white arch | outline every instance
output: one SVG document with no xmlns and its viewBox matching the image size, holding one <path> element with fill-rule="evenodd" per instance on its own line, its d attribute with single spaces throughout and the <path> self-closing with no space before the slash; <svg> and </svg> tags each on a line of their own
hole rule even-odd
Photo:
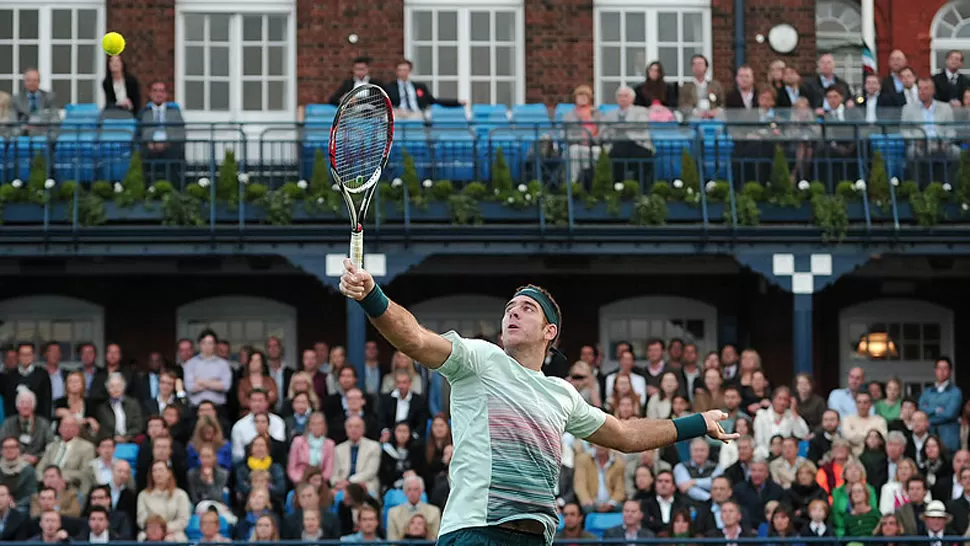
<svg viewBox="0 0 970 546">
<path fill-rule="evenodd" d="M 62 358 L 66 368 L 71 368 L 77 364 L 77 350 L 80 343 L 89 341 L 97 347 L 99 354 L 103 354 L 104 342 L 104 308 L 94 303 L 74 297 L 51 294 L 16 297 L 0 302 L 0 344 L 19 341 L 29 341 L 37 343 L 56 341 L 62 345 Z M 28 332 L 30 339 L 18 339 Z"/>
<path fill-rule="evenodd" d="M 862 63 L 861 59 L 862 43 L 861 39 L 862 25 L 861 9 L 857 2 L 849 0 L 819 0 L 816 4 L 815 22 L 817 46 L 819 53 L 831 53 L 836 59 L 836 73 L 847 81 L 852 88 L 858 88 L 861 84 Z"/>
<path fill-rule="evenodd" d="M 634 344 L 634 351 L 638 357 L 644 356 L 646 340 L 655 337 L 665 340 L 676 337 L 696 343 L 701 354 L 717 347 L 717 307 L 696 299 L 672 296 L 641 296 L 621 300 L 602 306 L 599 313 L 600 341 L 608 359 L 613 359 L 613 345 L 619 341 L 628 341 Z"/>
<path fill-rule="evenodd" d="M 948 51 L 953 50 L 967 51 L 970 47 L 970 0 L 955 0 L 946 4 L 938 10 L 931 25 L 931 71 L 935 73 L 944 67 L 945 56 Z M 966 66 L 962 72 L 967 72 Z"/>
<path fill-rule="evenodd" d="M 275 300 L 258 297 L 237 295 L 208 298 L 194 301 L 180 306 L 176 314 L 178 337 L 195 338 L 201 329 L 211 328 L 222 338 L 226 338 L 231 342 L 233 350 L 238 350 L 242 344 L 249 344 L 264 350 L 266 339 L 271 335 L 281 336 L 284 349 L 283 359 L 285 366 L 296 368 L 298 350 L 297 327 L 297 312 L 293 306 Z"/>
<path fill-rule="evenodd" d="M 454 329 L 466 337 L 484 336 L 494 340 L 500 332 L 503 309 L 506 301 L 499 297 L 473 294 L 460 294 L 430 299 L 414 305 L 410 309 L 417 319 L 426 327 L 434 331 L 442 332 Z"/>
<path fill-rule="evenodd" d="M 842 309 L 839 314 L 840 375 L 843 381 L 850 367 L 859 366 L 865 368 L 867 379 L 881 381 L 897 376 L 905 383 L 920 383 L 933 381 L 933 362 L 936 356 L 953 354 L 954 332 L 953 311 L 943 306 L 923 300 L 906 298 L 882 298 L 864 302 Z M 894 340 L 901 357 L 895 360 L 872 361 L 856 356 L 855 349 L 860 337 L 877 325 L 895 329 L 899 325 L 907 325 Z M 918 350 L 917 354 L 907 353 L 903 345 Z"/>
</svg>

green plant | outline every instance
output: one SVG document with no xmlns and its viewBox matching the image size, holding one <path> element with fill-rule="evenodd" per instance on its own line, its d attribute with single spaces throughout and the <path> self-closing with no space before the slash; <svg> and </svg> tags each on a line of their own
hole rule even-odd
<svg viewBox="0 0 970 546">
<path fill-rule="evenodd" d="M 45 189 L 45 183 L 48 178 L 47 163 L 43 154 L 39 153 L 34 156 L 32 161 L 26 186 L 28 200 L 33 203 L 44 204 L 46 192 Z"/>
<path fill-rule="evenodd" d="M 861 200 L 861 193 L 856 188 L 855 184 L 852 181 L 844 180 L 838 183 L 834 194 L 847 202 Z"/>
<path fill-rule="evenodd" d="M 945 218 L 945 211 L 942 205 L 951 198 L 950 193 L 946 191 L 941 183 L 937 182 L 932 182 L 922 191 L 910 197 L 910 202 L 913 210 L 913 214 L 918 224 L 924 227 L 931 227 L 937 224 Z"/>
<path fill-rule="evenodd" d="M 890 206 L 890 183 L 889 178 L 881 152 L 877 151 L 874 154 L 868 182 L 866 187 L 869 200 L 881 209 L 888 210 Z"/>
<path fill-rule="evenodd" d="M 700 177 L 696 162 L 689 152 L 688 148 L 684 147 L 681 154 L 681 187 L 678 187 L 677 181 L 674 182 L 672 196 L 676 200 L 683 201 L 689 204 L 696 204 L 700 199 Z"/>
<path fill-rule="evenodd" d="M 586 190 L 580 182 L 573 182 L 569 184 L 569 190 L 573 199 L 582 200 L 586 200 L 588 196 Z"/>
<path fill-rule="evenodd" d="M 123 185 L 125 193 L 129 194 L 133 200 L 141 201 L 144 200 L 146 191 L 145 184 L 141 153 L 136 149 L 133 153 L 130 160 L 129 167 L 124 180 Z"/>
<path fill-rule="evenodd" d="M 477 201 L 485 200 L 489 195 L 488 188 L 482 182 L 474 181 L 465 185 L 461 193 Z"/>
<path fill-rule="evenodd" d="M 496 149 L 493 163 L 491 171 L 491 182 L 496 196 L 504 201 L 514 190 L 511 171 L 506 161 L 501 147 Z"/>
<path fill-rule="evenodd" d="M 58 200 L 68 202 L 72 202 L 75 197 L 75 192 L 78 190 L 79 186 L 76 181 L 71 180 L 61 183 L 57 188 L 57 193 L 56 195 Z"/>
<path fill-rule="evenodd" d="M 431 191 L 432 198 L 438 201 L 447 201 L 451 195 L 455 193 L 453 183 L 448 180 L 442 180 L 437 182 L 432 186 Z"/>
<path fill-rule="evenodd" d="M 264 184 L 256 183 L 251 183 L 246 185 L 244 197 L 247 202 L 254 202 L 264 197 L 268 192 L 268 188 Z"/>
<path fill-rule="evenodd" d="M 293 203 L 298 198 L 303 198 L 305 192 L 296 185 L 296 183 L 289 182 L 284 184 L 279 190 L 269 191 L 255 203 L 265 210 L 267 222 L 271 225 L 288 225 L 292 223 L 293 209 Z"/>
<path fill-rule="evenodd" d="M 665 225 L 668 214 L 668 207 L 665 199 L 657 194 L 643 195 L 638 199 L 634 206 L 631 222 L 637 225 Z"/>
<path fill-rule="evenodd" d="M 173 192 L 163 195 L 162 201 L 163 224 L 171 226 L 186 226 L 197 227 L 204 226 L 205 222 L 202 215 L 203 199 L 197 196 L 201 193 L 208 197 L 208 193 L 196 184 L 190 184 L 183 193 Z M 192 187 L 198 188 L 199 191 L 187 191 Z"/>
<path fill-rule="evenodd" d="M 238 167 L 233 149 L 226 149 L 223 161 L 219 168 L 216 182 L 216 195 L 217 199 L 224 200 L 232 204 L 238 202 L 239 196 L 239 190 Z"/>
<path fill-rule="evenodd" d="M 605 199 L 610 193 L 614 191 L 613 168 L 612 162 L 607 151 L 602 151 L 598 157 L 595 165 L 591 191 L 592 197 L 596 199 Z"/>
<path fill-rule="evenodd" d="M 750 181 L 745 183 L 742 189 L 742 195 L 747 196 L 757 203 L 763 202 L 765 200 L 766 192 L 765 188 L 761 183 L 754 181 Z"/>
<path fill-rule="evenodd" d="M 779 144 L 775 149 L 771 172 L 771 179 L 766 187 L 766 193 L 768 201 L 777 205 L 786 206 L 798 206 L 799 200 L 795 197 L 790 168 L 783 149 Z"/>
<path fill-rule="evenodd" d="M 956 180 L 955 196 L 960 203 L 966 203 L 970 202 L 970 151 L 964 150 L 961 154 Z"/>
<path fill-rule="evenodd" d="M 332 183 L 329 167 L 327 163 L 325 155 L 322 149 L 317 148 L 314 157 L 314 163 L 312 169 L 311 178 L 309 182 L 310 186 L 309 190 L 312 195 L 319 196 L 324 193 L 332 191 Z M 383 188 L 388 184 L 382 184 Z"/>
<path fill-rule="evenodd" d="M 104 208 L 104 200 L 100 195 L 96 194 L 93 192 L 83 192 L 79 195 L 77 203 L 77 224 L 87 226 L 101 225 L 106 223 L 107 219 Z M 74 216 L 75 208 L 72 202 L 65 207 L 65 212 L 66 220 L 72 224 L 75 220 Z"/>
<path fill-rule="evenodd" d="M 298 200 L 304 200 L 307 196 L 305 190 L 301 188 L 297 182 L 285 182 L 277 191 L 281 192 L 288 197 L 291 203 Z M 273 192 L 267 192 L 267 194 Z"/>
<path fill-rule="evenodd" d="M 567 196 L 550 193 L 547 193 L 542 196 L 542 200 L 541 204 L 546 223 L 558 227 L 564 227 L 568 225 L 568 208 L 569 204 Z"/>
<path fill-rule="evenodd" d="M 652 184 L 650 190 L 650 194 L 659 196 L 666 201 L 670 199 L 672 195 L 672 191 L 671 187 L 669 183 L 665 181 L 657 181 Z"/>
<path fill-rule="evenodd" d="M 102 199 L 107 200 L 114 198 L 114 192 L 113 185 L 107 181 L 95 181 L 91 186 L 90 193 Z"/>
<path fill-rule="evenodd" d="M 641 188 L 639 182 L 634 180 L 625 180 L 620 183 L 621 184 L 619 192 L 622 200 L 627 201 L 632 201 L 637 199 L 641 193 Z"/>
<path fill-rule="evenodd" d="M 724 181 L 711 181 L 706 184 L 707 199 L 712 202 L 723 202 L 728 201 L 731 188 L 728 182 Z"/>
<path fill-rule="evenodd" d="M 479 200 L 465 193 L 457 193 L 446 196 L 446 200 L 452 217 L 453 224 L 463 225 L 482 224 L 483 220 L 480 208 Z"/>
<path fill-rule="evenodd" d="M 826 187 L 821 181 L 815 180 L 810 182 L 809 187 L 807 194 L 806 199 L 810 201 L 814 197 L 817 195 L 824 195 L 826 192 Z"/>
<path fill-rule="evenodd" d="M 757 203 L 750 195 L 740 194 L 735 194 L 735 208 L 737 220 L 737 225 L 744 226 L 757 226 L 760 222 L 760 210 Z M 730 224 L 733 220 L 730 207 L 725 207 L 724 216 L 725 222 Z"/>
<path fill-rule="evenodd" d="M 210 190 L 201 186 L 199 183 L 190 183 L 185 187 L 185 191 L 184 193 L 201 202 L 208 201 L 210 194 Z"/>
<path fill-rule="evenodd" d="M 904 181 L 895 189 L 896 196 L 898 201 L 903 201 L 910 200 L 919 193 L 919 187 L 915 181 Z"/>
<path fill-rule="evenodd" d="M 838 242 L 843 239 L 847 231 L 849 222 L 847 205 L 845 199 L 840 195 L 824 195 L 816 195 L 812 200 L 813 215 L 815 222 L 822 230 L 822 238 L 826 241 Z"/>
</svg>

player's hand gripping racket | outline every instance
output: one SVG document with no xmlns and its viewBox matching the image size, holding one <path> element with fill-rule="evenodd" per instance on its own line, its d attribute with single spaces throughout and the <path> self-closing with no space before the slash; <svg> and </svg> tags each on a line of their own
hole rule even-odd
<svg viewBox="0 0 970 546">
<path fill-rule="evenodd" d="M 351 225 L 350 258 L 356 267 L 362 267 L 363 255 L 363 223 L 389 155 L 393 138 L 393 111 L 390 99 L 380 87 L 366 83 L 344 96 L 337 110 L 331 130 L 329 145 L 331 175 L 340 188 L 348 209 Z M 353 194 L 361 194 L 360 204 L 355 205 Z"/>
</svg>

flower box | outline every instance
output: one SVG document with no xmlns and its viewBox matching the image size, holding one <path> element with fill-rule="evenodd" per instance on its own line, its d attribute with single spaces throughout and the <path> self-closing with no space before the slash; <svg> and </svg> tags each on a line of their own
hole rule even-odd
<svg viewBox="0 0 970 546">
<path fill-rule="evenodd" d="M 506 205 L 502 203 L 492 202 L 480 202 L 479 205 L 483 220 L 486 223 L 521 222 L 526 222 L 539 223 L 539 210 L 537 206 L 532 205 L 521 208 L 517 208 Z"/>
<path fill-rule="evenodd" d="M 438 223 L 451 223 L 452 214 L 447 204 L 443 202 L 434 201 L 429 203 L 424 207 L 419 207 L 409 203 L 406 210 L 409 222 Z M 376 212 L 380 214 L 380 223 L 396 223 L 403 222 L 405 218 L 405 207 L 397 203 L 382 203 L 382 206 L 377 208 Z"/>
<path fill-rule="evenodd" d="M 703 212 L 701 202 L 694 205 L 677 201 L 667 203 L 668 209 L 668 222 L 703 222 Z M 724 219 L 725 203 L 707 203 L 707 221 L 710 223 L 723 223 Z"/>
<path fill-rule="evenodd" d="M 761 222 L 774 223 L 807 223 L 813 221 L 813 211 L 811 205 L 807 203 L 803 203 L 796 207 L 788 207 L 765 203 L 759 203 L 758 207 L 760 214 L 759 218 Z"/>
<path fill-rule="evenodd" d="M 626 201 L 619 203 L 619 211 L 615 213 L 608 212 L 606 203 L 598 202 L 591 207 L 579 200 L 574 200 L 573 205 L 573 217 L 575 222 L 606 223 L 629 223 L 633 213 L 635 203 Z"/>
<path fill-rule="evenodd" d="M 121 207 L 116 203 L 108 201 L 104 203 L 104 207 L 105 217 L 108 222 L 154 222 L 161 223 L 163 219 L 163 213 L 160 203 L 153 203 L 149 209 L 143 203 L 137 203 L 127 207 Z"/>
<path fill-rule="evenodd" d="M 31 203 L 8 203 L 3 206 L 3 214 L 2 219 L 4 224 L 32 224 L 43 223 L 44 219 L 44 209 L 43 205 Z M 55 220 L 60 221 L 64 220 L 63 214 Z M 50 215 L 50 221 L 55 221 L 53 215 Z"/>
</svg>

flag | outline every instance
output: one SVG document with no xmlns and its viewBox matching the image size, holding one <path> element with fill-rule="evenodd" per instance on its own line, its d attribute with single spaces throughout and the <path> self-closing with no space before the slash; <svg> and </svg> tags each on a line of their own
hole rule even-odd
<svg viewBox="0 0 970 546">
<path fill-rule="evenodd" d="M 873 73 L 877 73 L 877 61 L 871 49 L 867 46 L 863 46 L 862 55 L 863 76 Z"/>
</svg>

